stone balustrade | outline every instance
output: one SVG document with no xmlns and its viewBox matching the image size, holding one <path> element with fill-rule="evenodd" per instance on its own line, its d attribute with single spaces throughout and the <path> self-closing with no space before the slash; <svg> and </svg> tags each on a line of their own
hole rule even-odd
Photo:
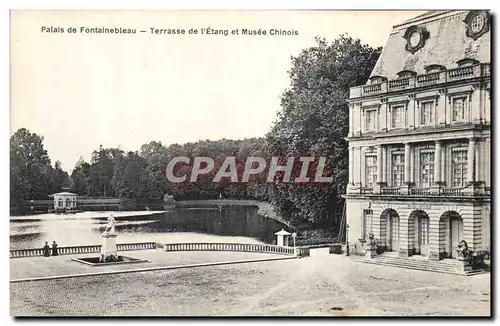
<svg viewBox="0 0 500 326">
<path fill-rule="evenodd" d="M 441 194 L 447 196 L 462 196 L 464 195 L 463 190 L 462 188 L 443 188 L 439 190 Z"/>
<path fill-rule="evenodd" d="M 429 188 L 411 188 L 410 190 L 410 194 L 413 195 L 427 195 L 431 194 L 431 189 Z"/>
<path fill-rule="evenodd" d="M 398 187 L 385 187 L 380 189 L 382 194 L 391 195 L 399 195 L 400 193 L 400 188 Z"/>
<path fill-rule="evenodd" d="M 361 194 L 373 194 L 373 188 L 371 187 L 364 187 L 360 188 L 360 190 Z"/>
<path fill-rule="evenodd" d="M 100 253 L 101 249 L 101 245 L 87 245 L 85 246 L 80 246 L 58 247 L 58 255 L 84 254 L 89 253 Z M 147 242 L 145 243 L 135 243 L 117 244 L 117 251 L 132 251 L 139 250 L 156 249 L 156 242 Z M 43 256 L 43 248 L 35 248 L 33 249 L 22 249 L 10 250 L 10 258 L 15 258 L 34 257 Z M 52 248 L 51 251 L 52 254 Z"/>
<path fill-rule="evenodd" d="M 153 242 L 146 242 L 144 243 L 131 243 L 117 244 L 117 251 L 126 251 L 147 250 L 160 248 L 167 252 L 176 251 L 229 251 L 244 252 L 267 253 L 302 257 L 309 256 L 309 247 L 287 247 L 264 244 L 226 243 L 170 243 L 160 244 Z M 85 246 L 58 247 L 58 255 L 64 255 L 94 253 L 100 253 L 101 249 L 101 245 L 89 245 Z M 10 250 L 10 258 L 15 258 L 36 257 L 43 256 L 43 249 L 38 248 L 32 249 L 22 249 Z"/>
<path fill-rule="evenodd" d="M 376 84 L 364 85 L 350 88 L 350 99 L 365 96 L 391 92 L 406 89 L 411 89 L 430 85 L 439 84 L 472 78 L 489 77 L 491 76 L 491 66 L 488 62 L 474 65 L 450 69 L 444 71 L 426 74 L 416 75 L 411 77 L 391 80 Z"/>
<path fill-rule="evenodd" d="M 409 88 L 414 86 L 413 84 L 414 78 L 412 77 L 410 78 L 404 78 L 400 79 L 392 80 L 388 82 L 388 89 L 391 90 L 397 90 Z"/>
<path fill-rule="evenodd" d="M 439 83 L 446 78 L 446 74 L 443 72 L 439 72 L 435 73 L 431 73 L 417 76 L 417 86 L 424 86 L 431 85 Z"/>
<path fill-rule="evenodd" d="M 285 247 L 272 245 L 262 244 L 253 244 L 231 243 L 164 243 L 164 251 L 230 251 L 247 252 L 268 253 L 288 255 L 294 255 L 295 253 L 293 247 Z"/>
<path fill-rule="evenodd" d="M 146 242 L 144 243 L 131 243 L 117 244 L 117 250 L 120 251 L 130 251 L 143 250 L 156 249 L 157 247 L 156 243 L 154 242 Z"/>
<path fill-rule="evenodd" d="M 382 84 L 371 84 L 373 85 L 368 85 L 362 86 L 363 93 L 366 94 L 374 93 L 378 93 L 382 91 Z"/>
<path fill-rule="evenodd" d="M 404 193 L 405 196 L 434 196 L 457 197 L 462 197 L 477 196 L 478 193 L 469 192 L 464 191 L 464 188 L 438 188 L 434 189 L 430 188 L 423 188 L 413 187 L 408 190 L 408 193 Z M 380 188 L 380 192 L 374 193 L 373 188 L 365 187 L 358 188 L 356 189 L 348 190 L 348 194 L 375 195 L 379 196 L 382 195 L 394 196 L 395 195 L 402 195 L 401 188 L 399 187 L 389 187 L 385 186 Z M 483 195 L 490 195 L 490 188 L 485 186 Z"/>
<path fill-rule="evenodd" d="M 469 66 L 458 68 L 448 70 L 448 76 L 447 76 L 449 80 L 455 80 L 468 78 L 476 76 L 481 74 L 481 70 L 480 65 L 475 65 L 477 66 Z"/>
</svg>

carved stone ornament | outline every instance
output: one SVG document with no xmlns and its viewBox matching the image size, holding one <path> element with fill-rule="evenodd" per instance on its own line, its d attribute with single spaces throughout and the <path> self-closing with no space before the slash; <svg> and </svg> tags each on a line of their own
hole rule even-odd
<svg viewBox="0 0 500 326">
<path fill-rule="evenodd" d="M 423 47 L 425 43 L 429 36 L 428 31 L 423 27 L 413 25 L 407 29 L 403 37 L 407 40 L 406 50 L 413 54 Z"/>
<path fill-rule="evenodd" d="M 476 40 L 484 34 L 489 31 L 490 15 L 487 11 L 470 11 L 466 17 L 463 22 L 466 24 L 466 35 L 472 39 Z"/>
<path fill-rule="evenodd" d="M 458 245 L 456 250 L 458 259 L 461 260 L 465 259 L 470 258 L 471 254 L 471 251 L 469 250 L 467 242 L 465 240 L 461 240 Z"/>
</svg>

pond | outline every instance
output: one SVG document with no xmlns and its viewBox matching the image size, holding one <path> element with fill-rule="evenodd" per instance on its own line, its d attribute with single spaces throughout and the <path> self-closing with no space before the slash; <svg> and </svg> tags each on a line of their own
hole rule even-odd
<svg viewBox="0 0 500 326">
<path fill-rule="evenodd" d="M 272 244 L 276 239 L 274 233 L 286 226 L 274 220 L 257 214 L 257 207 L 240 206 L 208 207 L 188 207 L 178 208 L 163 212 L 113 212 L 116 222 L 116 230 L 119 235 L 117 239 L 117 243 L 142 242 L 152 241 L 164 243 L 211 242 L 266 243 Z M 73 214 L 45 214 L 11 218 L 10 227 L 10 249 L 41 248 L 45 241 L 49 242 L 56 241 L 59 246 L 71 246 L 101 244 L 100 234 L 103 232 L 107 217 L 112 212 L 84 212 Z"/>
</svg>

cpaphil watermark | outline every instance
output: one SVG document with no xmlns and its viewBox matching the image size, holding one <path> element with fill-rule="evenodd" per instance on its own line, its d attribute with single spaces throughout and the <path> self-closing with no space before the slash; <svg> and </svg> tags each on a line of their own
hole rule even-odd
<svg viewBox="0 0 500 326">
<path fill-rule="evenodd" d="M 224 177 L 235 183 L 246 183 L 250 181 L 253 176 L 258 176 L 259 181 L 264 182 L 275 182 L 279 179 L 280 182 L 313 183 L 329 183 L 333 181 L 333 176 L 324 176 L 326 157 L 289 157 L 286 158 L 274 157 L 267 159 L 260 157 L 248 157 L 244 162 L 238 161 L 237 157 L 226 157 L 223 162 L 217 164 L 212 157 L 196 157 L 191 161 L 190 157 L 180 156 L 170 160 L 166 169 L 166 174 L 167 180 L 173 183 L 192 182 L 197 182 L 200 176 L 209 176 L 213 177 L 212 181 L 216 183 L 220 182 Z"/>
</svg>

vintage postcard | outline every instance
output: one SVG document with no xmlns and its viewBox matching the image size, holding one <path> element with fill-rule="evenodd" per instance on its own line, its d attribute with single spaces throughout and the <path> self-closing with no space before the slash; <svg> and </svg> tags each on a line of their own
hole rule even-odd
<svg viewBox="0 0 500 326">
<path fill-rule="evenodd" d="M 491 316 L 491 13 L 487 10 L 378 11 L 291 10 L 287 11 L 201 10 L 12 10 L 10 16 L 10 314 L 15 317 L 86 317 L 179 316 L 354 317 Z"/>
</svg>

